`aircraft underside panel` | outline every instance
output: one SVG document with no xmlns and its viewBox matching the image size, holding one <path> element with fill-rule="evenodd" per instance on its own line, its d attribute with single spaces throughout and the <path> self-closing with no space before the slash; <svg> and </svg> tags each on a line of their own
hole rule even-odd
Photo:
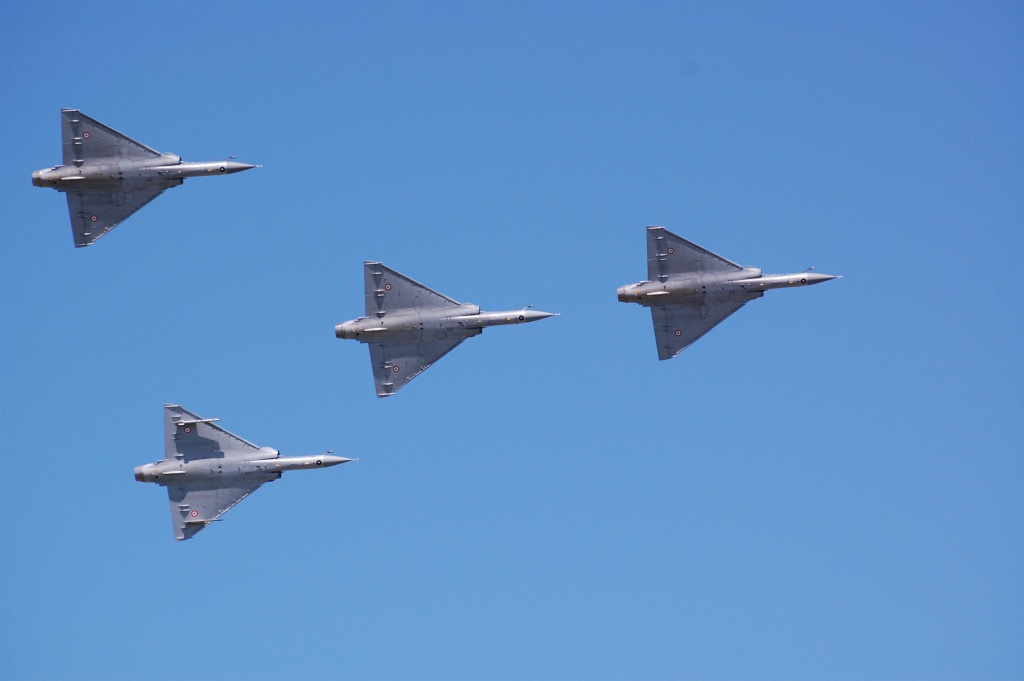
<svg viewBox="0 0 1024 681">
<path fill-rule="evenodd" d="M 112 188 L 71 190 L 66 193 L 73 234 L 76 247 L 89 246 L 123 221 L 161 194 L 165 189 L 181 184 L 181 179 L 169 181 L 164 180 L 148 182 L 125 181 Z"/>
<path fill-rule="evenodd" d="M 746 302 L 761 297 L 761 293 L 732 292 L 711 294 L 695 298 L 693 302 L 680 303 L 668 305 L 652 306 L 651 311 L 659 357 L 660 360 L 671 359 L 742 307 Z"/>
<path fill-rule="evenodd" d="M 366 316 L 370 317 L 382 313 L 411 309 L 430 309 L 458 307 L 459 303 L 417 282 L 378 262 L 364 262 L 364 280 Z"/>
<path fill-rule="evenodd" d="M 161 156 L 159 152 L 74 109 L 64 109 L 61 115 L 63 151 L 63 165 L 80 165 L 99 159 L 117 159 L 121 158 L 141 160 L 155 158 Z"/>
<path fill-rule="evenodd" d="M 667 278 L 674 275 L 737 271 L 743 269 L 740 265 L 720 256 L 660 227 L 649 227 L 647 232 L 648 238 L 648 280 L 664 282 Z"/>
<path fill-rule="evenodd" d="M 177 540 L 189 539 L 212 522 L 216 520 L 266 482 L 277 479 L 277 473 L 239 478 L 229 478 L 213 480 L 189 481 L 180 484 L 167 486 L 173 529 Z"/>
<path fill-rule="evenodd" d="M 169 460 L 177 459 L 187 463 L 194 460 L 216 458 L 228 460 L 248 457 L 259 449 L 256 445 L 230 432 L 213 422 L 201 422 L 203 418 L 177 405 L 164 405 L 165 458 Z"/>
<path fill-rule="evenodd" d="M 368 343 L 378 398 L 392 395 L 456 347 L 467 338 L 480 334 L 480 328 L 464 332 L 452 333 L 446 337 L 428 341 L 386 339 L 381 341 Z"/>
</svg>

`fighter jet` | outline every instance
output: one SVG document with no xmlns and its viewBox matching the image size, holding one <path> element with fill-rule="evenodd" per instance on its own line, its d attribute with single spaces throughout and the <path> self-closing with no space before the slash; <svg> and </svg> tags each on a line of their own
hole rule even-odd
<svg viewBox="0 0 1024 681">
<path fill-rule="evenodd" d="M 310 470 L 338 465 L 353 460 L 328 453 L 309 456 L 281 457 L 278 451 L 268 447 L 259 447 L 216 425 L 217 419 L 204 419 L 178 405 L 166 404 L 164 408 L 165 460 L 136 467 L 134 471 L 136 481 L 151 482 L 167 487 L 172 523 L 176 541 L 188 540 L 213 521 L 220 520 L 225 513 L 265 483 L 276 480 L 287 470 Z"/>
<path fill-rule="evenodd" d="M 838 277 L 809 271 L 795 274 L 763 275 L 760 269 L 738 265 L 658 226 L 649 226 L 647 230 L 648 258 L 648 280 L 618 288 L 619 302 L 635 302 L 651 309 L 659 358 L 665 360 L 673 358 L 751 300 L 763 296 L 765 290 L 817 284 Z"/>
<path fill-rule="evenodd" d="M 63 165 L 32 172 L 32 183 L 39 187 L 51 187 L 66 194 L 76 248 L 88 246 L 169 188 L 182 184 L 185 178 L 235 173 L 258 166 L 228 160 L 211 162 L 183 163 L 178 155 L 161 153 L 136 141 L 74 109 L 62 109 Z"/>
<path fill-rule="evenodd" d="M 377 262 L 364 262 L 365 316 L 335 326 L 336 338 L 357 340 L 368 345 L 378 398 L 392 395 L 465 340 L 481 333 L 485 327 L 532 322 L 555 315 L 526 308 L 504 312 L 482 312 L 477 305 L 457 302 Z"/>
</svg>

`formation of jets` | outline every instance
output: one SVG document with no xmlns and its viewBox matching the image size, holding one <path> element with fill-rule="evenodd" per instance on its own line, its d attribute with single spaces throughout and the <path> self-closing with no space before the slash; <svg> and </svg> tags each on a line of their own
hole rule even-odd
<svg viewBox="0 0 1024 681">
<path fill-rule="evenodd" d="M 170 187 L 181 185 L 186 178 L 235 173 L 258 166 L 231 161 L 184 163 L 178 155 L 160 153 L 73 109 L 62 109 L 63 164 L 31 173 L 33 185 L 53 188 L 66 194 L 76 248 L 90 245 Z M 390 397 L 465 340 L 482 333 L 485 327 L 530 323 L 556 315 L 527 308 L 490 313 L 471 303 L 460 303 L 409 278 L 377 261 L 364 262 L 365 316 L 335 325 L 335 337 L 367 344 L 377 397 Z M 329 467 L 353 460 L 328 453 L 310 456 L 281 457 L 278 451 L 253 444 L 177 405 L 164 405 L 165 459 L 135 468 L 136 481 L 156 483 L 167 488 L 175 539 L 188 540 L 262 485 L 279 478 L 284 471 Z M 838 278 L 809 270 L 795 274 L 764 275 L 760 269 L 741 266 L 660 227 L 647 227 L 648 280 L 618 288 L 618 301 L 650 307 L 659 360 L 673 358 L 751 300 L 763 296 L 766 290 L 811 285 Z"/>
</svg>

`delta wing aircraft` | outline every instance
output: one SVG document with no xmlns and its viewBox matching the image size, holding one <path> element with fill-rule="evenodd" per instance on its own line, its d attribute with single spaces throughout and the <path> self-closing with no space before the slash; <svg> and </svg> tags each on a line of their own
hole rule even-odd
<svg viewBox="0 0 1024 681">
<path fill-rule="evenodd" d="M 63 164 L 33 172 L 32 181 L 35 186 L 53 188 L 66 194 L 76 248 L 88 246 L 161 194 L 166 189 L 180 185 L 186 178 L 235 173 L 258 166 L 228 160 L 212 162 L 183 163 L 178 155 L 161 153 L 130 138 L 75 109 L 62 109 Z"/>
<path fill-rule="evenodd" d="M 164 405 L 165 460 L 136 467 L 134 473 L 137 481 L 156 483 L 167 488 L 173 529 L 177 541 L 187 540 L 214 521 L 220 520 L 225 513 L 265 483 L 277 480 L 284 471 L 317 469 L 341 464 L 353 460 L 328 453 L 310 456 L 281 457 L 278 451 L 268 447 L 259 447 L 214 424 L 220 419 L 204 419 L 178 405 Z"/>
<path fill-rule="evenodd" d="M 763 275 L 760 269 L 738 265 L 658 226 L 647 227 L 648 263 L 648 280 L 620 287 L 617 294 L 620 302 L 634 302 L 651 309 L 659 359 L 666 360 L 674 357 L 751 300 L 761 297 L 766 290 L 816 284 L 838 277 L 809 271 L 795 274 Z"/>
<path fill-rule="evenodd" d="M 485 327 L 532 322 L 555 315 L 526 308 L 503 312 L 482 312 L 478 305 L 457 302 L 377 262 L 364 262 L 365 316 L 336 325 L 336 338 L 357 340 L 368 345 L 378 398 L 392 395 L 468 338 L 479 335 Z"/>
</svg>

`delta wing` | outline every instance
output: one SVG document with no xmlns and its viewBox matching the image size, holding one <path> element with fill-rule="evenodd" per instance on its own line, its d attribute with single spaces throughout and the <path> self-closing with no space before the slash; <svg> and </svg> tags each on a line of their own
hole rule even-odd
<svg viewBox="0 0 1024 681">
<path fill-rule="evenodd" d="M 674 275 L 742 270 L 741 266 L 699 246 L 661 227 L 647 227 L 648 245 L 648 280 L 664 282 L 667 278 Z"/>
<path fill-rule="evenodd" d="M 364 262 L 364 280 L 366 313 L 367 317 L 376 316 L 380 313 L 399 310 L 457 307 L 459 303 L 403 275 L 379 262 Z"/>
<path fill-rule="evenodd" d="M 761 296 L 759 293 L 723 293 L 706 295 L 693 303 L 684 303 L 650 307 L 660 361 L 671 359 L 738 310 L 747 302 Z"/>
</svg>

